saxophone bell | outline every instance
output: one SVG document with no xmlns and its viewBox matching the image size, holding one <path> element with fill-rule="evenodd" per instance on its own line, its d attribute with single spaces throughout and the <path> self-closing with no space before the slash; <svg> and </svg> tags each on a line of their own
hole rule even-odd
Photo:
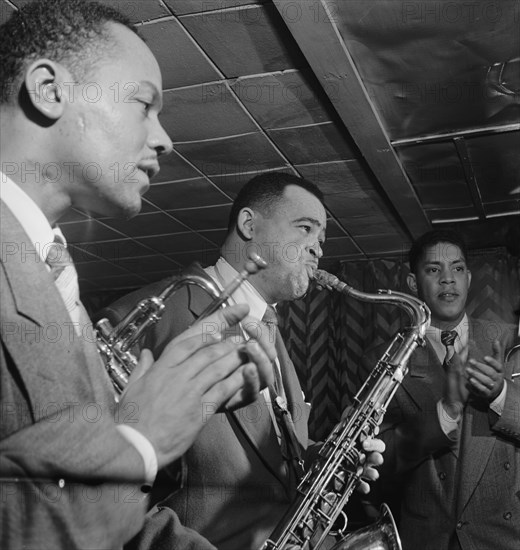
<svg viewBox="0 0 520 550">
<path fill-rule="evenodd" d="M 181 273 L 179 278 L 169 285 L 157 296 L 152 296 L 142 300 L 114 327 L 107 318 L 100 319 L 95 326 L 98 350 L 117 394 L 121 394 L 127 386 L 130 375 L 138 363 L 136 356 L 131 352 L 131 348 L 146 332 L 149 328 L 160 320 L 165 307 L 166 300 L 183 287 L 193 285 L 200 287 L 214 299 L 198 318 L 205 318 L 220 308 L 228 305 L 228 300 L 238 287 L 250 276 L 267 267 L 267 263 L 256 253 L 252 253 L 241 272 L 221 291 L 214 281 L 206 273 L 198 263 L 193 264 Z"/>
<path fill-rule="evenodd" d="M 383 503 L 380 509 L 380 515 L 376 522 L 348 534 L 330 550 L 401 550 L 402 548 L 400 539 L 395 522 L 388 506 Z"/>
</svg>

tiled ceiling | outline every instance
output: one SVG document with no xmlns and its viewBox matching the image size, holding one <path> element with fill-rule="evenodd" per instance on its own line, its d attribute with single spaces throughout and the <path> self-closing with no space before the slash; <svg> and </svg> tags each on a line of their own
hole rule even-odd
<svg viewBox="0 0 520 550">
<path fill-rule="evenodd" d="M 340 262 L 404 254 L 413 238 L 432 227 L 455 224 L 466 236 L 472 249 L 496 247 L 520 241 L 520 0 L 457 2 L 441 0 L 334 0 L 127 0 L 102 1 L 122 10 L 135 22 L 162 66 L 164 86 L 163 124 L 174 142 L 174 153 L 162 161 L 162 170 L 145 197 L 142 213 L 129 222 L 96 217 L 74 211 L 61 221 L 63 230 L 72 245 L 84 293 L 137 287 L 164 277 L 197 260 L 207 264 L 215 259 L 224 236 L 231 204 L 239 188 L 254 174 L 268 170 L 285 170 L 311 179 L 324 191 L 329 218 L 323 266 L 333 272 Z M 2 20 L 29 0 L 1 0 Z"/>
</svg>

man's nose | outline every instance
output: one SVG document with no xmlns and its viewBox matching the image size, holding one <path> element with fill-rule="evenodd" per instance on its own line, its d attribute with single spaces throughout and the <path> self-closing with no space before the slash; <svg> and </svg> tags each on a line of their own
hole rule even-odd
<svg viewBox="0 0 520 550">
<path fill-rule="evenodd" d="M 319 241 L 317 241 L 310 246 L 310 251 L 312 255 L 318 259 L 320 259 L 323 255 L 323 250 Z"/>
</svg>

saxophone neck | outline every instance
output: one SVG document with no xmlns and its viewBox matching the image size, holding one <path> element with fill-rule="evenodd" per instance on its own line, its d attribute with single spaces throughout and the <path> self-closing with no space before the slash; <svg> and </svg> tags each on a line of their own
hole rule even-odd
<svg viewBox="0 0 520 550">
<path fill-rule="evenodd" d="M 359 291 L 341 280 L 337 277 L 323 270 L 317 269 L 315 275 L 315 282 L 320 287 L 336 291 L 362 301 L 373 303 L 380 303 L 393 304 L 406 311 L 412 321 L 408 328 L 417 333 L 420 338 L 423 338 L 429 325 L 431 318 L 431 314 L 430 310 L 426 304 L 415 296 L 402 292 L 390 290 L 379 290 L 375 293 L 370 293 Z"/>
</svg>

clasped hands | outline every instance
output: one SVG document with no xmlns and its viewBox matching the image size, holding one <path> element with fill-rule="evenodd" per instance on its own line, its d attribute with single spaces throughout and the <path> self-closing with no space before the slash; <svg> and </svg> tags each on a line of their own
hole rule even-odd
<svg viewBox="0 0 520 550">
<path fill-rule="evenodd" d="M 204 425 L 215 412 L 237 408 L 255 400 L 260 389 L 273 382 L 272 362 L 276 355 L 274 344 L 269 342 L 267 335 L 256 331 L 247 342 L 227 337 L 229 329 L 241 322 L 247 333 L 248 326 L 255 327 L 259 323 L 248 317 L 249 307 L 243 303 L 221 309 L 203 320 L 199 321 L 170 342 L 155 363 L 150 350 L 143 350 L 139 363 L 132 376 L 119 404 L 119 408 L 124 410 L 130 403 L 137 412 L 130 425 L 147 437 L 154 447 L 160 468 L 183 455 L 191 445 Z"/>
<path fill-rule="evenodd" d="M 492 356 L 484 356 L 481 362 L 471 357 L 464 366 L 456 353 L 450 363 L 447 373 L 447 381 L 445 393 L 445 402 L 448 414 L 453 417 L 461 411 L 462 407 L 466 402 L 470 394 L 474 395 L 479 398 L 484 398 L 490 403 L 496 399 L 502 391 L 505 382 L 504 367 L 501 360 L 502 352 L 500 342 L 496 339 L 492 345 Z"/>
</svg>

